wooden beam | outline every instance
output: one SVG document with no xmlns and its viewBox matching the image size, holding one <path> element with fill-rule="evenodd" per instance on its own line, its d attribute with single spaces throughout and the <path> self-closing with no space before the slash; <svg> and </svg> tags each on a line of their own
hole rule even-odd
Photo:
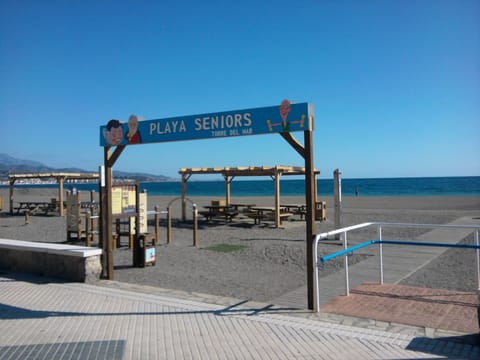
<svg viewBox="0 0 480 360">
<path fill-rule="evenodd" d="M 112 168 L 115 163 L 118 159 L 124 149 L 125 149 L 126 145 L 117 145 L 113 153 L 110 153 L 110 151 L 111 147 L 105 147 L 105 150 L 106 148 L 108 154 L 105 165 L 107 167 Z"/>
<path fill-rule="evenodd" d="M 306 155 L 306 151 L 304 147 L 291 133 L 287 132 L 280 132 L 280 134 L 305 160 Z"/>
</svg>

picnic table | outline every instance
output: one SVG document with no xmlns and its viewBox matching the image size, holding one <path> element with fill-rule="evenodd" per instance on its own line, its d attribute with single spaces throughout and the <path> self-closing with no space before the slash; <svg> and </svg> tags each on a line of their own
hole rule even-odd
<svg viewBox="0 0 480 360">
<path fill-rule="evenodd" d="M 240 212 L 247 212 L 251 210 L 251 208 L 256 206 L 256 204 L 252 204 L 236 203 L 231 203 L 230 206 L 231 207 Z"/>
<path fill-rule="evenodd" d="M 250 212 L 245 215 L 253 219 L 255 224 L 259 224 L 263 220 L 275 220 L 275 213 L 276 209 L 275 207 L 259 206 L 255 206 L 250 208 Z M 293 215 L 292 213 L 288 212 L 286 208 L 281 206 L 280 209 L 280 224 L 282 224 L 282 221 Z"/>
<path fill-rule="evenodd" d="M 224 218 L 228 221 L 232 221 L 233 218 L 239 214 L 238 209 L 229 205 L 207 205 L 203 207 L 207 210 L 198 212 L 205 217 L 208 221 L 212 221 L 214 217 L 215 218 L 219 217 Z"/>
<path fill-rule="evenodd" d="M 286 211 L 291 213 L 295 215 L 299 215 L 301 220 L 302 219 L 306 216 L 307 209 L 305 204 L 281 204 L 281 207 L 286 209 Z"/>
<path fill-rule="evenodd" d="M 38 201 L 21 201 L 16 209 L 17 214 L 28 212 L 33 215 L 34 214 L 42 213 L 47 216 L 49 212 L 57 212 L 57 204 L 52 202 Z"/>
</svg>

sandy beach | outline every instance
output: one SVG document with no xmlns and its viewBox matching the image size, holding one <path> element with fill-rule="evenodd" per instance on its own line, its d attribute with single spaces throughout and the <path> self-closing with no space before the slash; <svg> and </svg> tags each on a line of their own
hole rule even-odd
<svg viewBox="0 0 480 360">
<path fill-rule="evenodd" d="M 175 200 L 171 206 L 174 220 L 171 244 L 166 245 L 166 216 L 161 217 L 160 242 L 157 247 L 157 265 L 144 268 L 132 268 L 132 252 L 125 245 L 114 251 L 114 280 L 179 290 L 263 301 L 267 301 L 298 288 L 306 283 L 306 243 L 305 222 L 297 217 L 285 221 L 283 228 L 275 228 L 265 224 L 255 225 L 251 218 L 236 217 L 233 222 L 217 221 L 209 223 L 202 218 L 199 222 L 198 247 L 193 246 L 193 227 L 191 221 L 180 223 L 180 202 Z M 362 197 L 344 197 L 342 203 L 342 225 L 346 226 L 371 221 L 444 224 L 465 216 L 480 217 L 480 197 Z M 402 282 L 405 284 L 453 290 L 474 291 L 476 286 L 474 251 L 447 250 L 443 254 Z M 23 215 L 12 216 L 8 214 L 8 189 L 0 189 L 4 204 L 0 219 L 0 238 L 47 242 L 66 242 L 66 219 L 58 216 L 32 216 L 27 226 Z M 14 202 L 29 200 L 48 201 L 57 195 L 56 189 L 15 189 Z M 333 230 L 333 198 L 327 197 L 319 199 L 327 201 L 327 221 L 316 223 L 317 233 Z M 429 230 L 419 229 L 392 229 L 385 235 L 402 239 L 412 239 Z M 232 202 L 250 203 L 258 205 L 273 206 L 273 198 L 267 197 L 233 197 Z M 152 211 L 155 205 L 164 211 L 175 197 L 148 196 L 148 209 Z M 375 229 L 371 228 L 348 236 L 350 245 L 375 237 Z M 219 198 L 205 197 L 194 197 L 189 199 L 188 220 L 191 220 L 191 203 L 196 203 L 199 209 Z M 320 254 L 333 253 L 341 248 L 340 241 L 330 240 L 322 244 Z M 320 276 L 325 276 L 342 268 L 342 260 L 327 263 Z M 352 263 L 373 255 L 375 251 L 366 249 L 349 258 Z M 214 251 L 209 247 L 222 244 L 237 245 L 237 250 L 229 252 Z M 304 197 L 282 197 L 282 203 L 305 203 Z M 464 240 L 472 243 L 473 235 Z"/>
</svg>

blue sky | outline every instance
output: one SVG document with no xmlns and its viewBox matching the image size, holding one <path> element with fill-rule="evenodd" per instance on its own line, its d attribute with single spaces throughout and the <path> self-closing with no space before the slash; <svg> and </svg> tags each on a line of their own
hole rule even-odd
<svg viewBox="0 0 480 360">
<path fill-rule="evenodd" d="M 113 117 L 125 121 L 132 112 L 147 120 L 222 111 L 278 105 L 284 99 L 315 105 L 314 162 L 324 178 L 331 178 L 334 169 L 340 168 L 345 178 L 480 175 L 480 0 L 276 1 L 185 1 L 1 0 L 0 5 L 0 120 L 2 132 L 0 152 L 24 159 L 37 160 L 54 167 L 73 166 L 95 171 L 103 161 L 103 149 L 99 144 L 99 128 Z M 114 170 L 137 171 L 177 177 L 180 167 L 255 166 L 280 164 L 304 166 L 303 159 L 278 135 L 258 135 L 230 138 L 150 144 L 126 147 Z M 303 142 L 303 134 L 297 131 L 294 136 Z"/>
</svg>

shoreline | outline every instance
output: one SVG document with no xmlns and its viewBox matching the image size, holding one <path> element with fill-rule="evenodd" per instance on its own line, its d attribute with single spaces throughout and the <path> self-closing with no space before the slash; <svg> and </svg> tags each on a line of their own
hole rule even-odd
<svg viewBox="0 0 480 360">
<path fill-rule="evenodd" d="M 480 210 L 480 195 L 420 195 L 410 196 L 406 195 L 396 196 L 370 196 L 362 195 L 358 196 L 350 195 L 342 195 L 342 207 L 346 208 L 350 207 L 357 208 L 374 208 L 376 207 L 393 209 L 398 208 L 407 208 L 432 210 L 437 209 L 451 209 Z M 58 197 L 58 188 L 15 187 L 13 195 L 14 202 L 23 201 L 49 200 L 54 197 Z M 248 201 L 257 199 L 258 205 L 270 205 L 274 203 L 274 195 L 259 195 L 239 196 L 231 195 L 231 203 Z M 202 206 L 207 205 L 213 200 L 220 200 L 225 199 L 225 195 L 188 195 L 188 192 L 186 198 Z M 164 204 L 180 197 L 182 195 L 155 195 L 148 192 L 148 208 L 153 207 L 156 203 Z M 292 202 L 301 204 L 305 203 L 305 195 L 281 195 L 280 199 L 281 203 L 288 203 Z M 333 207 L 333 195 L 317 195 L 317 201 L 327 201 L 327 207 Z M 3 199 L 4 209 L 8 206 L 9 190 L 8 188 L 0 188 L 0 195 Z M 84 190 L 78 190 L 85 199 L 89 198 L 90 191 Z"/>
<path fill-rule="evenodd" d="M 350 193 L 342 194 L 342 198 L 419 198 L 425 197 L 430 198 L 467 197 L 465 198 L 476 197 L 480 197 L 480 192 L 473 192 L 469 193 L 459 192 L 445 192 L 443 193 L 431 193 L 403 194 L 405 193 L 397 194 L 387 193 L 383 194 L 371 193 L 373 194 L 363 193 L 356 195 Z M 56 195 L 58 192 L 58 184 L 41 185 L 35 184 L 25 184 L 17 185 L 14 188 L 14 193 L 19 192 L 27 192 L 31 191 L 48 192 L 54 191 Z M 239 194 L 235 194 L 235 191 L 231 191 L 231 197 L 242 198 L 251 198 L 274 197 L 274 194 L 249 194 L 243 193 Z M 172 198 L 181 196 L 181 193 L 164 193 L 148 191 L 148 196 L 161 197 L 168 197 Z M 202 194 L 189 194 L 187 189 L 187 197 L 224 197 L 224 191 L 211 194 L 204 193 Z M 280 197 L 298 197 L 305 198 L 305 194 L 281 194 Z M 327 193 L 318 193 L 317 198 L 327 197 L 334 197 L 333 192 L 329 192 Z M 8 193 L 9 189 L 9 184 L 5 185 L 0 185 L 0 194 L 3 192 Z M 77 191 L 86 192 L 92 191 L 89 189 L 83 189 L 81 188 Z M 64 190 L 67 190 L 73 186 L 69 184 L 68 186 L 64 186 Z"/>
<path fill-rule="evenodd" d="M 381 197 L 445 197 L 480 196 L 480 176 L 436 176 L 434 177 L 397 177 L 375 178 L 342 178 L 342 196 Z M 238 176 L 231 184 L 231 195 L 238 198 L 272 196 L 275 191 L 273 181 L 268 176 L 254 177 L 248 177 Z M 187 196 L 224 196 L 225 190 L 225 180 L 220 178 L 204 180 L 204 178 L 195 176 L 187 181 Z M 170 197 L 181 196 L 182 188 L 181 179 L 173 179 L 169 181 L 131 181 L 139 185 L 140 192 L 145 190 L 152 196 L 166 196 Z M 280 180 L 280 188 L 281 196 L 305 196 L 305 183 L 302 177 L 285 177 Z M 334 179 L 317 177 L 317 192 L 319 197 L 326 197 L 333 196 Z M 35 183 L 32 179 L 32 183 L 26 183 L 16 182 L 15 188 L 28 188 L 41 189 L 56 188 L 56 184 L 52 182 L 46 183 Z M 99 183 L 65 183 L 66 188 L 76 187 L 80 190 L 99 190 Z M 8 182 L 0 183 L 0 190 L 8 188 Z"/>
</svg>

